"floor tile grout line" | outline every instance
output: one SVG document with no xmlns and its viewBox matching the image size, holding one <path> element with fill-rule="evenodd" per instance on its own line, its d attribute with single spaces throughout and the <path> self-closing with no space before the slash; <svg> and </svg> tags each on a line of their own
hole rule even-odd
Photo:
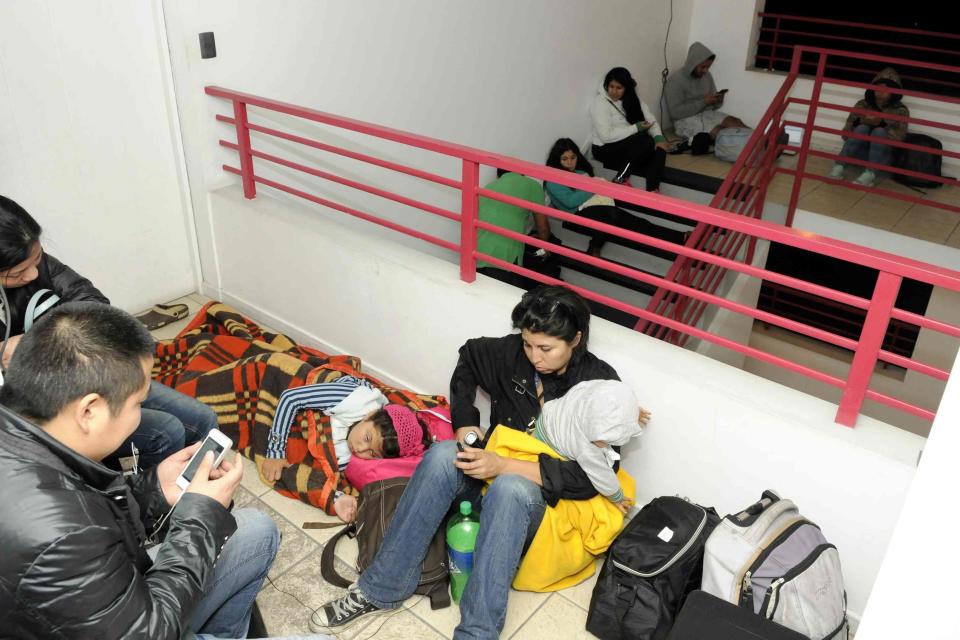
<svg viewBox="0 0 960 640">
<path fill-rule="evenodd" d="M 508 640 L 512 640 L 540 610 L 557 592 L 553 592 L 546 598 L 530 613 L 510 636 Z"/>
</svg>

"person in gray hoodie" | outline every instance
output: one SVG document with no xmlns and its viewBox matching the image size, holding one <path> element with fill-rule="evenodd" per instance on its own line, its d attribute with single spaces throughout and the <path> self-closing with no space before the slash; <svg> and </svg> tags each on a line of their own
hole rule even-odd
<svg viewBox="0 0 960 640">
<path fill-rule="evenodd" d="M 708 133 L 713 141 L 720 129 L 736 127 L 748 127 L 739 118 L 726 114 L 721 109 L 726 91 L 718 92 L 713 78 L 709 70 L 717 56 L 700 42 L 695 42 L 690 46 L 684 66 L 670 75 L 665 85 L 665 99 L 667 108 L 677 134 L 691 140 L 699 133 Z"/>
</svg>

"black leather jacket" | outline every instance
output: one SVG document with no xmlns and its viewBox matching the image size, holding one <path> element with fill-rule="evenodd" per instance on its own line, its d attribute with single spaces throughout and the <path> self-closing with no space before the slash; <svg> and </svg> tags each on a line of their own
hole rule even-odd
<svg viewBox="0 0 960 640">
<path fill-rule="evenodd" d="M 62 302 L 77 301 L 93 301 L 109 304 L 109 300 L 88 280 L 49 254 L 44 252 L 38 265 L 39 275 L 35 280 L 21 287 L 5 289 L 10 306 L 12 319 L 10 336 L 22 335 L 24 326 L 24 314 L 29 301 L 33 294 L 43 289 L 50 289 L 59 296 Z M 0 313 L 0 341 L 3 340 L 5 328 L 2 313 Z"/>
<path fill-rule="evenodd" d="M 168 510 L 154 471 L 128 478 L 78 454 L 4 407 L 0 407 L 0 637 L 20 640 L 77 638 L 103 640 L 122 638 L 169 640 L 194 637 L 187 627 L 206 580 L 226 540 L 237 529 L 234 517 L 215 500 L 196 494 L 185 494 L 170 517 L 169 529 L 153 563 L 144 551 L 145 524 L 151 525 Z"/>
<path fill-rule="evenodd" d="M 500 338 L 479 338 L 468 340 L 459 351 L 459 360 L 450 383 L 451 416 L 454 429 L 466 426 L 479 426 L 479 412 L 474 404 L 477 386 L 489 394 L 491 403 L 490 426 L 501 425 L 520 430 L 526 430 L 540 413 L 541 407 L 537 397 L 533 366 L 525 355 L 520 334 L 511 334 Z M 552 506 L 560 499 L 589 499 L 598 493 L 585 473 L 575 461 L 562 461 L 541 454 L 540 459 L 542 492 L 547 503 Z M 599 379 L 619 380 L 617 373 L 611 366 L 588 351 L 576 352 L 563 375 L 541 375 L 545 402 L 563 396 L 570 388 L 583 381 Z M 492 432 L 492 428 L 487 433 L 484 444 Z"/>
</svg>

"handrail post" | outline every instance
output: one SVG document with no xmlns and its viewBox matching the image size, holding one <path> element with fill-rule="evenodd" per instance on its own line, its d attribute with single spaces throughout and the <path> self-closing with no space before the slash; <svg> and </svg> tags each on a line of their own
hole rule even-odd
<svg viewBox="0 0 960 640">
<path fill-rule="evenodd" d="M 811 96 L 809 109 L 801 143 L 790 199 L 787 210 L 785 226 L 792 227 L 794 217 L 805 170 L 807 157 L 816 117 L 817 105 L 819 101 L 823 80 L 827 54 L 821 53 L 819 58 L 816 76 Z M 798 47 L 795 51 L 794 65 L 798 64 L 797 56 L 802 54 L 802 49 Z"/>
<path fill-rule="evenodd" d="M 837 423 L 850 427 L 854 426 L 864 400 L 891 317 L 903 277 L 889 273 L 880 272 L 866 316 L 835 419 Z"/>
<path fill-rule="evenodd" d="M 465 159 L 462 163 L 461 197 L 461 225 L 460 276 L 462 281 L 469 283 L 475 282 L 476 277 L 476 260 L 475 255 L 477 240 L 477 232 L 476 223 L 478 215 L 479 163 Z"/>
<path fill-rule="evenodd" d="M 254 180 L 253 157 L 251 152 L 250 131 L 248 126 L 247 105 L 239 100 L 234 100 L 234 114 L 242 181 L 244 197 L 253 200 L 256 196 L 256 188 Z"/>
</svg>

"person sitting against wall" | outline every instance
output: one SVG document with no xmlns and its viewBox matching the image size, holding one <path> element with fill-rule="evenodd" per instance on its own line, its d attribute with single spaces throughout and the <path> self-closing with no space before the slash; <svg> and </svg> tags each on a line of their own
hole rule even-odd
<svg viewBox="0 0 960 640">
<path fill-rule="evenodd" d="M 458 442 L 463 444 L 468 433 L 484 437 L 475 403 L 478 387 L 490 396 L 490 426 L 482 445 L 468 446 L 459 455 L 454 441 L 438 442 L 427 451 L 408 484 L 376 556 L 347 594 L 323 606 L 310 626 L 341 627 L 361 617 L 399 608 L 416 588 L 428 544 L 454 505 L 465 499 L 482 506 L 472 574 L 460 601 L 460 623 L 453 634 L 455 638 L 497 638 L 503 627 L 511 583 L 527 545 L 536 535 L 547 505 L 555 506 L 560 499 L 587 500 L 598 494 L 587 475 L 577 463 L 541 455 L 538 462 L 509 459 L 484 449 L 486 441 L 498 429 L 526 430 L 534 426 L 542 404 L 565 395 L 574 385 L 587 380 L 619 380 L 615 369 L 588 351 L 590 311 L 582 297 L 564 287 L 540 287 L 525 294 L 510 316 L 516 332 L 500 338 L 472 338 L 463 345 L 451 382 L 451 411 Z M 484 496 L 480 494 L 486 480 L 492 480 Z"/>
<path fill-rule="evenodd" d="M 148 395 L 154 345 L 147 328 L 129 314 L 101 302 L 72 302 L 51 310 L 20 340 L 0 394 L 0 507 L 5 515 L 0 521 L 0 624 L 4 637 L 27 639 L 56 638 L 145 638 L 167 640 L 246 637 L 256 596 L 279 548 L 280 533 L 269 515 L 253 509 L 229 510 L 243 473 L 240 455 L 230 456 L 215 470 L 209 452 L 184 492 L 175 482 L 200 443 L 172 454 L 150 471 L 125 477 L 99 463 L 133 433 L 140 420 L 140 405 Z"/>
<path fill-rule="evenodd" d="M 486 197 L 479 197 L 478 214 L 479 219 L 490 224 L 522 234 L 528 233 L 531 227 L 539 239 L 549 241 L 551 237 L 549 222 L 544 214 Z M 497 168 L 497 180 L 486 184 L 485 189 L 541 205 L 545 202 L 543 189 L 539 182 L 523 175 Z M 524 265 L 525 243 L 484 229 L 478 229 L 477 234 L 477 251 L 511 264 L 528 267 L 533 265 Z M 510 272 L 489 263 L 477 261 L 477 271 L 490 277 L 526 290 L 535 287 L 538 283 L 521 275 Z M 548 254 L 544 249 L 534 255 L 543 258 Z"/>
<path fill-rule="evenodd" d="M 0 284 L 5 290 L 11 322 L 6 327 L 0 314 L 0 341 L 8 331 L 10 336 L 0 344 L 3 366 L 9 363 L 24 336 L 35 320 L 57 304 L 74 301 L 92 301 L 109 305 L 109 300 L 88 280 L 44 251 L 40 240 L 42 228 L 27 211 L 11 199 L 0 196 Z M 143 403 L 140 424 L 136 431 L 113 452 L 105 457 L 105 463 L 114 468 L 130 465 L 134 459 L 132 446 L 138 450 L 138 463 L 141 468 L 149 468 L 185 446 L 203 440 L 210 430 L 218 426 L 216 415 L 207 405 L 152 380 L 149 393 Z"/>
<path fill-rule="evenodd" d="M 580 214 L 590 219 L 683 245 L 687 235 L 683 232 L 658 225 L 638 216 L 634 216 L 617 208 L 611 198 L 595 195 L 591 192 L 548 181 L 544 185 L 552 207 L 568 213 Z M 549 152 L 546 163 L 547 167 L 594 177 L 593 167 L 571 138 L 560 138 L 554 144 Z M 599 257 L 603 246 L 610 235 L 600 231 L 589 230 L 590 239 L 587 252 L 591 256 Z"/>
<path fill-rule="evenodd" d="M 667 153 L 671 148 L 663 134 L 651 108 L 640 100 L 636 92 L 636 83 L 628 70 L 622 67 L 615 67 L 608 72 L 590 107 L 592 127 L 591 141 L 593 156 L 607 168 L 620 172 L 629 165 L 629 174 L 645 177 L 647 191 L 659 193 Z"/>
<path fill-rule="evenodd" d="M 907 121 L 898 119 L 886 119 L 881 115 L 872 115 L 850 112 L 842 131 L 866 135 L 878 138 L 902 141 L 906 138 L 908 127 Z M 890 166 L 893 160 L 893 149 L 888 145 L 880 141 L 863 140 L 848 136 L 842 136 L 845 142 L 839 155 L 864 160 L 881 165 Z M 854 105 L 854 109 L 864 110 L 905 117 L 909 117 L 909 110 L 901 100 L 902 95 L 894 91 L 885 91 L 867 88 L 864 97 Z M 896 89 L 902 89 L 902 81 L 895 69 L 888 67 L 879 72 L 873 79 L 871 84 Z M 877 170 L 872 168 L 864 168 L 854 182 L 862 186 L 869 187 L 874 185 L 878 179 Z M 843 179 L 845 166 L 841 160 L 834 164 L 828 176 L 835 179 Z"/>
<path fill-rule="evenodd" d="M 712 75 L 709 70 L 716 58 L 715 54 L 700 42 L 694 42 L 689 48 L 686 60 L 681 68 L 669 76 L 664 88 L 664 95 L 668 111 L 677 135 L 689 139 L 694 154 L 705 154 L 721 129 L 728 128 L 747 128 L 743 121 L 720 110 L 723 105 L 725 91 L 718 92 Z"/>
</svg>

